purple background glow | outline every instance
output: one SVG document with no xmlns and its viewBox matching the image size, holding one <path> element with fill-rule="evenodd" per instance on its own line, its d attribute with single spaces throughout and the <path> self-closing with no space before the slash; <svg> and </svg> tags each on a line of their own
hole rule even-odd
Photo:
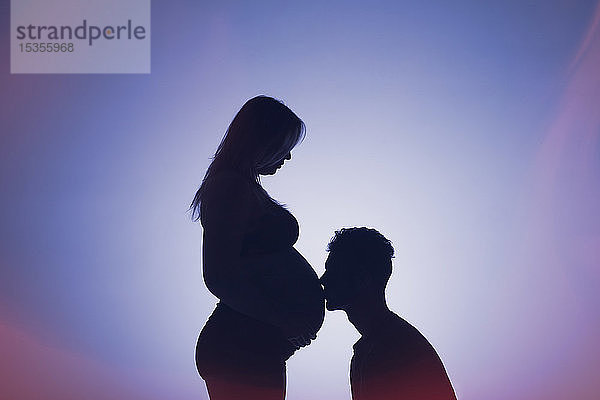
<svg viewBox="0 0 600 400">
<path fill-rule="evenodd" d="M 288 206 L 302 225 L 297 247 L 321 274 L 327 242 L 337 227 L 366 225 L 375 227 L 392 240 L 398 252 L 388 294 L 390 306 L 420 329 L 439 351 L 460 399 L 596 399 L 600 389 L 600 318 L 597 305 L 600 299 L 600 9 L 596 1 L 420 2 L 229 2 L 217 5 L 192 1 L 152 2 L 152 66 L 150 75 L 10 75 L 9 70 L 9 1 L 1 0 L 0 156 L 0 397 L 19 399 L 207 399 L 205 388 L 194 366 L 195 339 L 216 301 L 202 283 L 200 265 L 201 226 L 190 221 L 186 209 L 229 122 L 246 99 L 262 93 L 283 99 L 307 124 L 307 137 L 278 175 L 263 179 L 268 192 Z M 358 336 L 341 312 L 329 313 L 317 340 L 288 362 L 288 399 L 350 399 L 348 373 L 351 346 Z"/>
</svg>

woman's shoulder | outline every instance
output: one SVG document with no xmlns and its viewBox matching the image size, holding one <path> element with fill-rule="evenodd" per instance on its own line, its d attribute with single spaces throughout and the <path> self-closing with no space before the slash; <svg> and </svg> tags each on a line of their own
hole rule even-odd
<svg viewBox="0 0 600 400">
<path fill-rule="evenodd" d="M 253 181 L 250 178 L 244 175 L 240 172 L 234 169 L 221 169 L 213 172 L 207 179 L 208 181 L 218 183 L 228 183 L 249 184 Z"/>
<path fill-rule="evenodd" d="M 252 180 L 235 171 L 229 170 L 224 170 L 213 173 L 209 176 L 203 184 L 203 191 L 201 203 L 201 220 L 202 224 L 205 228 L 213 223 L 215 223 L 225 226 L 228 222 L 239 224 L 259 213 L 260 206 L 256 199 L 255 190 Z"/>
<path fill-rule="evenodd" d="M 249 178 L 245 177 L 240 173 L 234 170 L 226 169 L 228 170 L 223 170 L 217 171 L 209 176 L 204 183 L 204 191 L 206 197 L 212 197 L 216 196 L 219 197 L 224 195 L 229 197 L 242 195 L 253 192 L 252 183 L 253 183 Z"/>
</svg>

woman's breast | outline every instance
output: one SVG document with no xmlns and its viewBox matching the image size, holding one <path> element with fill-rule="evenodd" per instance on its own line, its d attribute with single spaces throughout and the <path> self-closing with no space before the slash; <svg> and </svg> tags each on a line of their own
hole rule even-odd
<svg viewBox="0 0 600 400">
<path fill-rule="evenodd" d="M 270 208 L 265 212 L 254 218 L 249 223 L 243 241 L 242 255 L 254 255 L 271 253 L 284 248 L 292 247 L 298 238 L 299 232 L 298 222 L 289 211 L 280 206 Z"/>
</svg>

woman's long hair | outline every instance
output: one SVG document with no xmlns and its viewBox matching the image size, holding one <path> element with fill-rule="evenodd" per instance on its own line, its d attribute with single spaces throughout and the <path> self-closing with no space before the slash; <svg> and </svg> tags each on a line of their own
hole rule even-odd
<svg viewBox="0 0 600 400">
<path fill-rule="evenodd" d="M 248 100 L 237 113 L 230 124 L 207 170 L 201 185 L 197 191 L 190 206 L 193 220 L 197 221 L 200 217 L 200 205 L 208 183 L 217 171 L 232 169 L 260 185 L 259 173 L 277 164 L 304 138 L 306 128 L 302 120 L 279 100 L 267 96 L 261 95 Z"/>
</svg>

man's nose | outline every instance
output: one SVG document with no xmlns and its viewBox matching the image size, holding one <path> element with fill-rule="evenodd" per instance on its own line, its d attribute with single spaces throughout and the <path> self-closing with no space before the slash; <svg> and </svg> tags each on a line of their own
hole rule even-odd
<svg viewBox="0 0 600 400">
<path fill-rule="evenodd" d="M 285 160 L 291 160 L 291 152 L 290 152 L 286 155 Z"/>
</svg>

